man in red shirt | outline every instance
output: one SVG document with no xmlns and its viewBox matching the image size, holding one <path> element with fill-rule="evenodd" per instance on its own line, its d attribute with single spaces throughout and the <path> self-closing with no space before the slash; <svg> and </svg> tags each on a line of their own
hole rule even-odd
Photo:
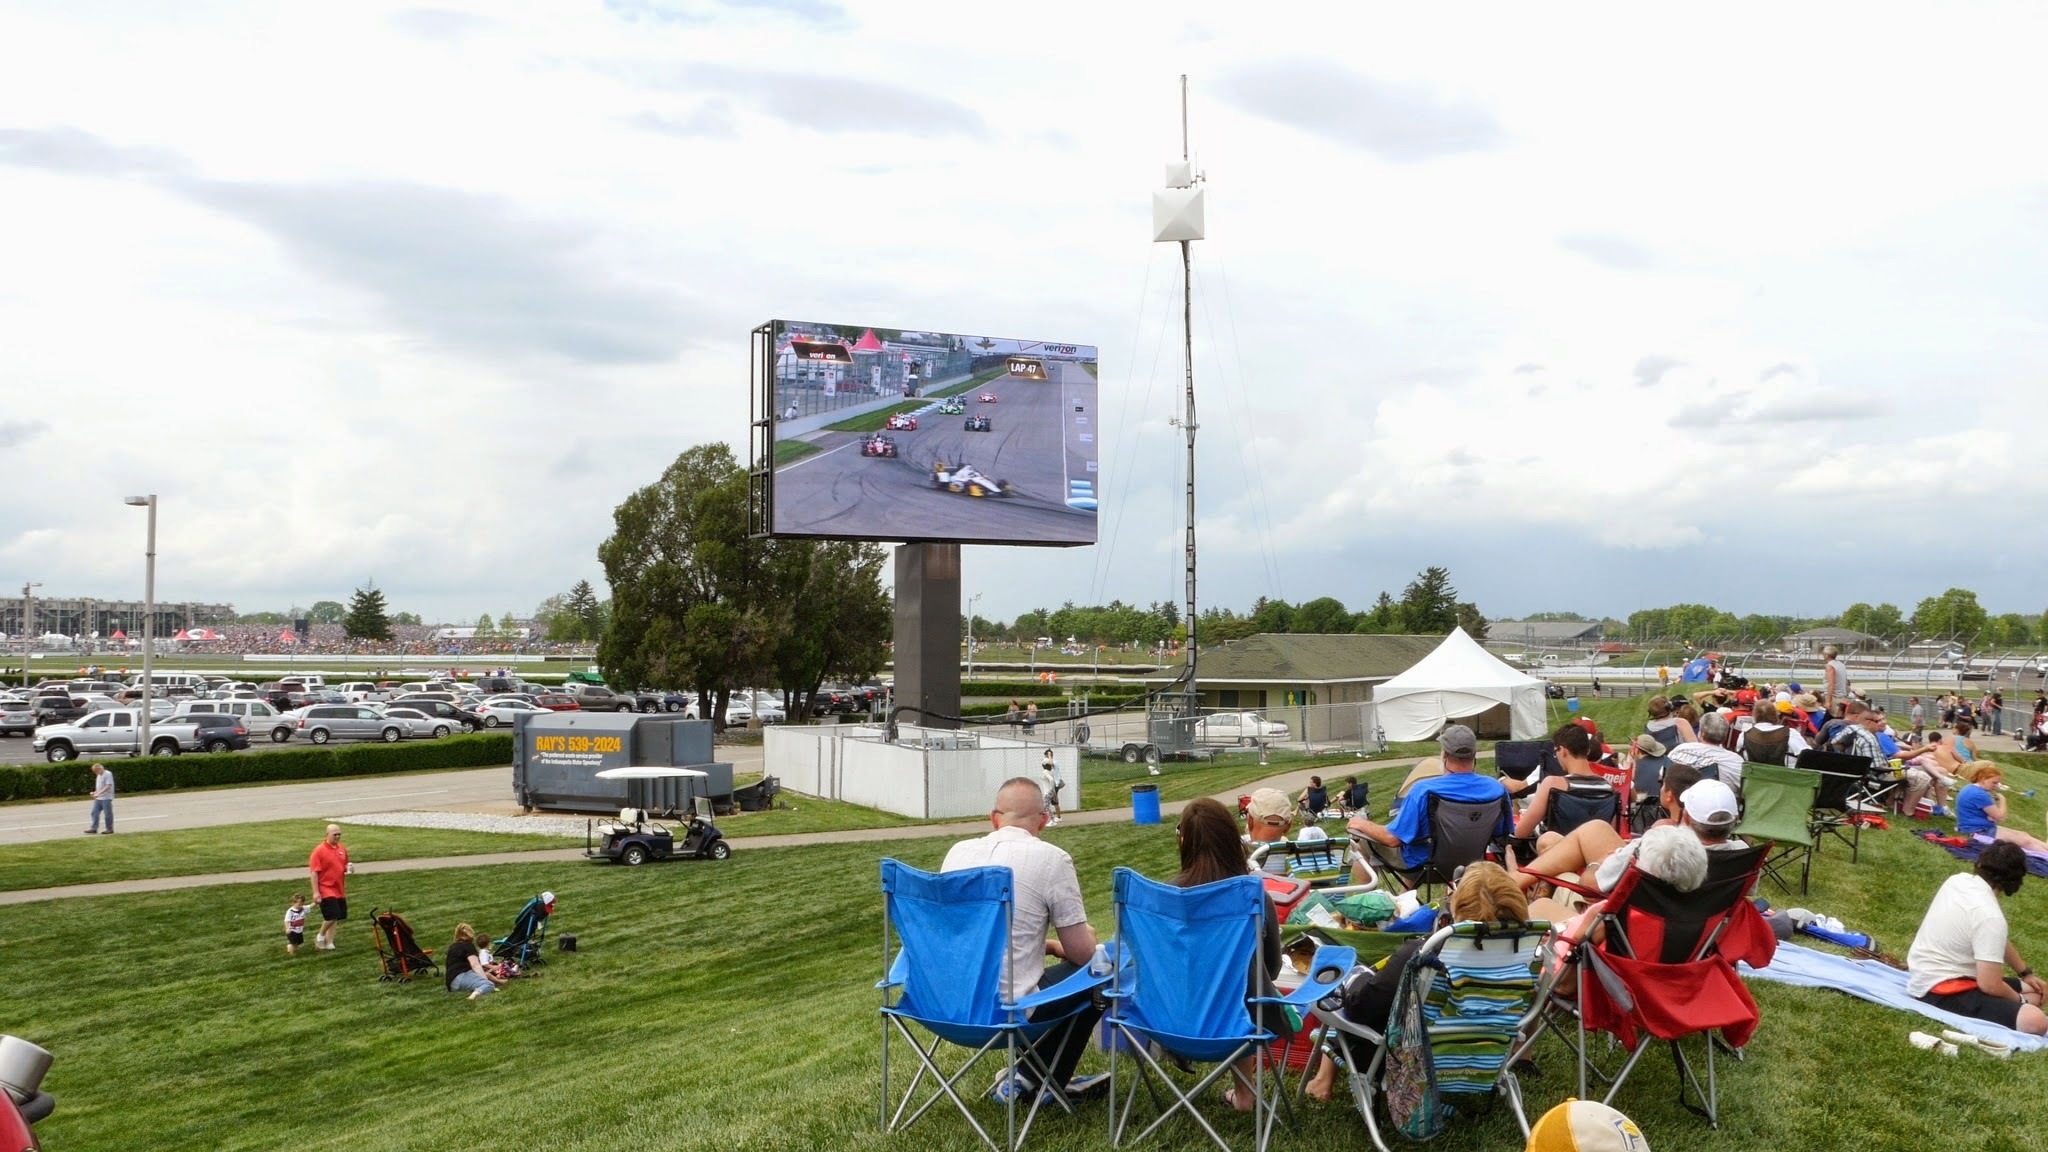
<svg viewBox="0 0 2048 1152">
<path fill-rule="evenodd" d="M 346 919 L 345 877 L 352 871 L 346 848 L 341 845 L 341 829 L 339 825 L 328 824 L 324 841 L 313 850 L 309 859 L 309 869 L 321 911 L 322 923 L 314 943 L 316 950 L 335 950 L 333 937 L 341 922 Z"/>
</svg>

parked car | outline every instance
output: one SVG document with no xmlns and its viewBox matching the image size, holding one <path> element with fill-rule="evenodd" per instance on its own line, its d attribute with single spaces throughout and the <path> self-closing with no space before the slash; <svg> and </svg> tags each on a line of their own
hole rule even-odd
<svg viewBox="0 0 2048 1152">
<path fill-rule="evenodd" d="M 565 685 L 559 694 L 574 698 L 581 710 L 594 711 L 626 712 L 635 710 L 636 705 L 633 697 L 619 695 L 606 686 L 584 683 L 571 683 Z"/>
<path fill-rule="evenodd" d="M 391 708 L 402 707 L 412 709 L 448 722 L 456 728 L 465 732 L 477 732 L 485 725 L 482 717 L 472 709 L 433 698 L 404 697 L 392 702 Z"/>
<path fill-rule="evenodd" d="M 6 736 L 18 733 L 25 736 L 33 736 L 37 726 L 37 714 L 34 708 L 25 701 L 8 701 L 0 704 L 0 736 Z"/>
<path fill-rule="evenodd" d="M 198 750 L 215 754 L 247 749 L 250 745 L 249 730 L 241 718 L 221 713 L 199 713 L 191 715 L 195 728 L 194 741 Z"/>
<path fill-rule="evenodd" d="M 642 689 L 634 694 L 635 707 L 642 713 L 682 713 L 694 718 L 696 707 L 695 695 L 679 692 Z"/>
<path fill-rule="evenodd" d="M 392 697 L 391 693 L 372 682 L 347 682 L 336 686 L 336 690 L 351 703 L 380 703 L 389 701 Z"/>
<path fill-rule="evenodd" d="M 455 728 L 452 722 L 411 707 L 392 705 L 384 709 L 384 718 L 404 723 L 407 727 L 407 735 L 416 738 L 426 737 L 437 738 L 449 735 Z"/>
<path fill-rule="evenodd" d="M 577 697 L 559 693 L 537 695 L 532 702 L 538 708 L 548 711 L 582 711 L 582 704 Z"/>
<path fill-rule="evenodd" d="M 38 725 L 69 723 L 83 718 L 91 709 L 83 697 L 45 695 L 36 697 L 32 702 L 32 707 L 38 718 Z"/>
<path fill-rule="evenodd" d="M 178 702 L 176 716 L 204 713 L 224 714 L 240 720 L 249 730 L 267 735 L 274 743 L 288 742 L 297 730 L 296 718 L 278 710 L 266 701 L 259 699 L 237 700 L 194 700 Z"/>
<path fill-rule="evenodd" d="M 486 728 L 493 728 L 513 725 L 518 714 L 546 711 L 534 703 L 514 698 L 499 698 L 480 704 L 474 710 Z"/>
<path fill-rule="evenodd" d="M 1252 746 L 1265 741 L 1288 739 L 1289 729 L 1285 723 L 1266 720 L 1253 712 L 1225 712 L 1198 718 L 1194 726 L 1194 738 L 1199 743 L 1232 743 L 1244 746 Z"/>
<path fill-rule="evenodd" d="M 367 706 L 322 704 L 303 708 L 297 714 L 297 729 L 315 744 L 324 744 L 335 738 L 377 739 L 393 744 L 404 738 L 407 728 L 399 722 L 388 720 L 376 710 Z"/>
</svg>

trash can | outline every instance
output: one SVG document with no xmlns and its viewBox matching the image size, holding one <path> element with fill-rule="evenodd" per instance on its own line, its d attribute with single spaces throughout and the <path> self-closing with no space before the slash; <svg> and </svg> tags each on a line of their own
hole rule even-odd
<svg viewBox="0 0 2048 1152">
<path fill-rule="evenodd" d="M 1566 708 L 1569 713 L 1577 713 L 1580 709 L 1580 703 L 1576 696 L 1566 698 Z"/>
<path fill-rule="evenodd" d="M 1147 824 L 1155 825 L 1161 823 L 1161 812 L 1157 785 L 1152 783 L 1142 783 L 1131 786 L 1132 804 L 1134 815 L 1134 823 L 1142 825 Z"/>
</svg>

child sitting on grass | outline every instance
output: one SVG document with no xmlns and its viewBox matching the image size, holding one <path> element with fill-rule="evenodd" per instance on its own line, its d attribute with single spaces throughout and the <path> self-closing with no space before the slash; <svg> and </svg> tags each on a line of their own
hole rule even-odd
<svg viewBox="0 0 2048 1152">
<path fill-rule="evenodd" d="M 303 943 L 304 929 L 307 916 L 307 896 L 302 892 L 294 894 L 292 902 L 285 911 L 284 922 L 288 955 L 295 955 L 299 946 Z"/>
</svg>

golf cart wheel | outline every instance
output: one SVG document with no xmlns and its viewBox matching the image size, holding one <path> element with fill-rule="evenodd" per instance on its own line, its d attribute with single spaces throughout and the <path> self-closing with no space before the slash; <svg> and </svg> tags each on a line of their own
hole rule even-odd
<svg viewBox="0 0 2048 1152">
<path fill-rule="evenodd" d="M 319 745 L 324 745 L 329 741 L 330 737 L 329 731 L 323 728 L 316 728 L 311 732 L 309 737 L 314 744 Z"/>
<path fill-rule="evenodd" d="M 1122 761 L 1127 764 L 1138 764 L 1142 758 L 1142 750 L 1138 745 L 1124 745 L 1121 754 Z"/>
<path fill-rule="evenodd" d="M 729 858 L 731 854 L 730 844 L 721 840 L 713 845 L 709 851 L 709 858 L 716 860 L 723 860 Z"/>
<path fill-rule="evenodd" d="M 621 863 L 627 866 L 638 866 L 647 862 L 650 857 L 647 848 L 640 844 L 631 844 L 623 848 L 620 859 Z"/>
</svg>

